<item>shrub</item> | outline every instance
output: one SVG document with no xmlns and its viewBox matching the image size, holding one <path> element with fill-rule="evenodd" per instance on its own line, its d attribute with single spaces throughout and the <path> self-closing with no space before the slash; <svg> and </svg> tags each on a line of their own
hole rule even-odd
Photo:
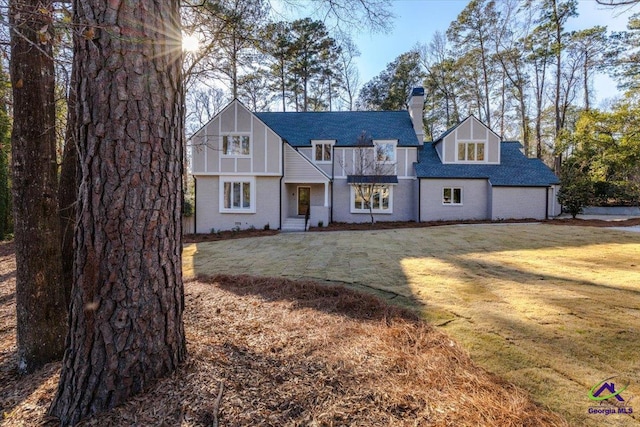
<svg viewBox="0 0 640 427">
<path fill-rule="evenodd" d="M 185 217 L 189 217 L 193 216 L 194 212 L 194 208 L 193 203 L 192 201 L 188 199 L 184 199 L 182 211 L 183 216 Z"/>
<path fill-rule="evenodd" d="M 558 194 L 558 200 L 563 206 L 564 210 L 570 214 L 574 218 L 583 211 L 583 207 L 589 203 L 592 195 L 592 186 L 590 182 L 586 180 L 578 180 L 562 186 Z"/>
</svg>

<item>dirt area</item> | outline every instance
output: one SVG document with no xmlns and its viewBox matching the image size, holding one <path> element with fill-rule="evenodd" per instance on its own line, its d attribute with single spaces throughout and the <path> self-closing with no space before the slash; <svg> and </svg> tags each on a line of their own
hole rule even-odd
<svg viewBox="0 0 640 427">
<path fill-rule="evenodd" d="M 220 426 L 338 426 L 384 426 L 446 425 L 555 426 L 566 425 L 565 421 L 535 404 L 525 392 L 476 366 L 465 351 L 452 339 L 416 318 L 415 314 L 386 304 L 379 299 L 342 288 L 323 286 L 310 282 L 253 278 L 246 276 L 220 276 L 195 278 L 185 284 L 186 301 L 185 324 L 189 355 L 187 362 L 171 377 L 160 380 L 123 406 L 83 422 L 82 426 L 212 426 L 218 420 Z M 57 422 L 44 416 L 57 385 L 60 363 L 52 363 L 34 374 L 22 377 L 17 374 L 15 348 L 15 266 L 12 244 L 2 243 L 0 247 L 0 404 L 3 426 L 54 426 Z"/>
<path fill-rule="evenodd" d="M 596 227 L 556 226 L 566 220 L 550 223 L 526 224 L 504 223 L 325 233 L 286 233 L 262 238 L 185 245 L 183 266 L 186 275 L 223 273 L 308 280 L 326 284 L 337 284 L 368 292 L 415 311 L 423 318 L 458 341 L 482 367 L 527 390 L 539 404 L 551 408 L 577 426 L 640 426 L 637 407 L 633 416 L 618 414 L 605 417 L 587 413 L 593 402 L 588 399 L 589 388 L 606 378 L 617 376 L 619 384 L 630 382 L 625 399 L 635 402 L 634 397 L 640 395 L 640 290 L 640 234 L 601 227 L 602 222 L 589 222 Z M 566 224 L 583 223 L 567 219 Z"/>
</svg>

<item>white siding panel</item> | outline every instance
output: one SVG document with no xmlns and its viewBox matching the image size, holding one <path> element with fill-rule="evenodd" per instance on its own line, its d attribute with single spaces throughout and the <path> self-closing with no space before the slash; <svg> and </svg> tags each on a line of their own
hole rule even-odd
<svg viewBox="0 0 640 427">
<path fill-rule="evenodd" d="M 286 182 L 322 182 L 327 181 L 327 177 L 323 174 L 303 156 L 297 152 L 290 146 L 286 143 L 285 148 L 285 171 L 284 178 Z"/>
<path fill-rule="evenodd" d="M 206 125 L 204 139 L 205 137 L 205 151 L 206 164 L 207 164 L 205 172 L 217 172 L 219 169 L 220 145 L 219 120 L 220 119 L 216 118 Z"/>
<path fill-rule="evenodd" d="M 203 133 L 198 133 L 193 136 L 190 141 L 191 147 L 191 165 L 193 173 L 205 172 L 205 153 L 204 138 Z"/>
<path fill-rule="evenodd" d="M 280 138 L 273 131 L 269 130 L 267 133 L 267 173 L 281 173 L 280 162 L 281 164 L 281 152 L 282 142 Z"/>
<path fill-rule="evenodd" d="M 237 122 L 236 123 L 236 131 L 241 132 L 251 132 L 251 123 L 252 115 L 247 108 L 237 102 L 236 118 Z"/>
</svg>

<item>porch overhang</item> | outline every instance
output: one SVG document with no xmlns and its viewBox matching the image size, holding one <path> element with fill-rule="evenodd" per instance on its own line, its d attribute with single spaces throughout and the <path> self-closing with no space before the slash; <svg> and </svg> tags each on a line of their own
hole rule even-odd
<svg viewBox="0 0 640 427">
<path fill-rule="evenodd" d="M 347 183 L 350 184 L 398 184 L 398 177 L 395 175 L 347 175 Z"/>
</svg>

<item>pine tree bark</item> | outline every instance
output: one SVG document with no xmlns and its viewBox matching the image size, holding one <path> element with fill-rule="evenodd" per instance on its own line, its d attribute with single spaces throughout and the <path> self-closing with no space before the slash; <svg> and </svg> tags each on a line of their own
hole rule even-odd
<svg viewBox="0 0 640 427">
<path fill-rule="evenodd" d="M 49 26 L 53 3 L 40 0 L 15 0 L 10 2 L 11 42 L 11 62 L 10 67 L 13 96 L 12 165 L 14 226 L 17 270 L 16 283 L 16 297 L 18 368 L 23 372 L 31 372 L 48 362 L 59 359 L 63 355 L 67 323 L 67 308 L 64 290 L 60 285 L 60 256 L 57 199 L 57 169 L 55 147 L 55 122 L 54 67 Z"/>
<path fill-rule="evenodd" d="M 69 333 L 58 390 L 49 412 L 60 419 L 62 425 L 71 425 L 88 416 L 123 403 L 130 396 L 141 391 L 155 379 L 173 371 L 186 356 L 183 322 L 184 298 L 181 270 L 182 136 L 181 69 L 182 57 L 178 1 L 75 0 L 75 24 L 84 31 L 76 36 L 75 59 L 78 80 L 77 89 L 78 151 L 81 173 L 75 241 L 75 259 Z"/>
</svg>

